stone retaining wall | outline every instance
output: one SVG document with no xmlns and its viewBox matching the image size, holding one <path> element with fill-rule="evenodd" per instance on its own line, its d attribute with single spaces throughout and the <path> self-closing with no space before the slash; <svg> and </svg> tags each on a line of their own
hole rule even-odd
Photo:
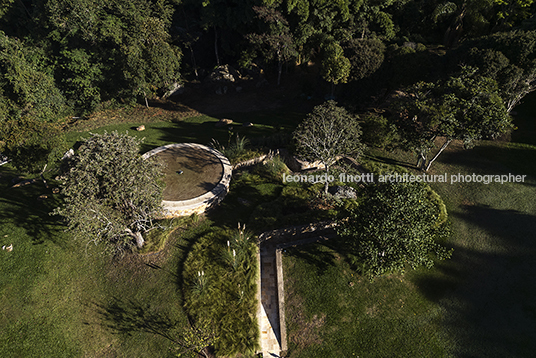
<svg viewBox="0 0 536 358">
<path fill-rule="evenodd" d="M 232 169 L 235 170 L 241 169 L 255 165 L 263 161 L 267 158 L 267 155 L 263 155 L 263 156 L 258 157 L 248 160 L 234 164 Z"/>
</svg>

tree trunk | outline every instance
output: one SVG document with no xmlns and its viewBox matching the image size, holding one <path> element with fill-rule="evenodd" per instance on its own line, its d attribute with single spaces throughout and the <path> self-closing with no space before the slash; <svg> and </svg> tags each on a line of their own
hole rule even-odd
<svg viewBox="0 0 536 358">
<path fill-rule="evenodd" d="M 190 44 L 189 47 L 191 54 L 191 58 L 194 69 L 194 72 L 197 79 L 199 76 L 198 74 L 196 61 L 193 48 Z"/>
<path fill-rule="evenodd" d="M 141 233 L 142 232 L 134 232 L 133 235 L 136 241 L 136 245 L 138 248 L 142 248 L 144 246 L 144 242 L 145 242 L 143 237 Z"/>
<path fill-rule="evenodd" d="M 424 169 L 426 162 L 426 156 L 424 152 L 422 150 L 419 154 L 418 161 L 417 159 L 416 167 L 422 169 L 420 170 L 424 170 Z"/>
<path fill-rule="evenodd" d="M 147 98 L 146 93 L 147 92 L 143 91 L 145 103 L 146 104 L 146 108 L 149 108 L 148 102 Z"/>
<path fill-rule="evenodd" d="M 193 49 L 192 42 L 188 42 L 188 47 L 191 53 L 191 57 L 193 68 L 194 66 L 194 72 L 197 79 L 198 77 L 198 73 L 197 68 L 194 51 Z M 188 19 L 188 18 L 185 12 L 184 7 L 182 7 L 182 11 L 185 21 L 186 30 L 189 32 Z"/>
<path fill-rule="evenodd" d="M 463 31 L 463 21 L 466 14 L 466 9 L 464 4 L 461 11 L 455 18 L 445 33 L 444 38 L 444 45 L 449 48 L 450 48 L 456 45 Z"/>
<path fill-rule="evenodd" d="M 218 51 L 217 38 L 218 40 L 217 34 L 217 30 L 215 25 L 214 27 L 214 36 L 215 36 L 214 40 L 214 44 L 215 54 L 216 58 L 217 66 L 220 66 L 220 61 Z"/>
<path fill-rule="evenodd" d="M 329 184 L 329 179 L 328 181 L 329 175 L 329 166 L 325 164 L 326 178 L 325 184 L 324 187 L 324 191 L 326 195 L 328 194 Z"/>
<path fill-rule="evenodd" d="M 432 164 L 446 148 L 452 141 L 452 139 L 447 139 L 440 149 L 436 154 L 428 163 L 425 168 L 425 172 L 427 172 L 431 166 Z"/>
<path fill-rule="evenodd" d="M 216 357 L 214 353 L 213 354 L 213 349 L 210 348 L 212 347 L 206 347 L 201 351 L 202 355 L 206 358 L 214 358 Z"/>
</svg>

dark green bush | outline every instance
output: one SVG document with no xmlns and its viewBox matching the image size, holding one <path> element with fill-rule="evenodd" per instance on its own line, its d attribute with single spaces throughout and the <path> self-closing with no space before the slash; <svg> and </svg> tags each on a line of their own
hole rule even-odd
<svg viewBox="0 0 536 358">
<path fill-rule="evenodd" d="M 185 262 L 183 271 L 184 285 L 185 308 L 190 316 L 199 321 L 208 321 L 215 325 L 217 334 L 215 348 L 218 356 L 235 356 L 239 354 L 253 354 L 257 348 L 259 334 L 256 316 L 257 306 L 256 296 L 258 271 L 256 241 L 241 225 L 238 230 L 224 230 L 218 229 L 203 236 L 195 243 Z"/>
<path fill-rule="evenodd" d="M 256 173 L 264 176 L 274 180 L 281 180 L 283 175 L 289 173 L 289 169 L 286 165 L 279 157 L 276 156 L 271 159 L 260 163 L 255 166 L 253 170 Z"/>
</svg>

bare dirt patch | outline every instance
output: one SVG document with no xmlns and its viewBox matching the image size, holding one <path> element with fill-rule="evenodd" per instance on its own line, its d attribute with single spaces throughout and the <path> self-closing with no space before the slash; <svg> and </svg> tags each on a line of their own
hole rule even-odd
<svg viewBox="0 0 536 358">
<path fill-rule="evenodd" d="M 197 148 L 183 147 L 169 148 L 155 155 L 166 163 L 164 182 L 167 183 L 163 193 L 163 200 L 176 201 L 191 199 L 199 196 L 215 188 L 223 176 L 223 166 L 218 158 L 212 153 L 207 150 Z"/>
</svg>

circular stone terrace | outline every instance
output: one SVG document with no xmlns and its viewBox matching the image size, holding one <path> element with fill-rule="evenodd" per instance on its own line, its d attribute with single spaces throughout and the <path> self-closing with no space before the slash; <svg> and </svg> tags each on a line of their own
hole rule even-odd
<svg viewBox="0 0 536 358">
<path fill-rule="evenodd" d="M 199 214 L 204 212 L 221 201 L 228 191 L 232 172 L 232 167 L 228 159 L 215 149 L 197 143 L 177 143 L 156 148 L 144 154 L 144 159 L 155 155 L 166 164 L 164 181 L 166 185 L 163 195 L 164 216 L 168 218 L 189 215 L 195 213 Z"/>
</svg>

